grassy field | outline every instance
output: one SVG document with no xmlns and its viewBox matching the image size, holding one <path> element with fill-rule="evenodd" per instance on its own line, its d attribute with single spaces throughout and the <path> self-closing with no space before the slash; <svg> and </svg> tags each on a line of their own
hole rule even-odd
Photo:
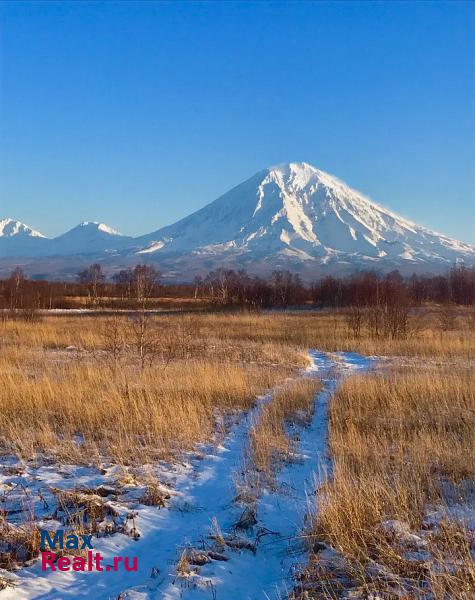
<svg viewBox="0 0 475 600">
<path fill-rule="evenodd" d="M 473 331 L 461 316 L 451 332 L 434 329 L 420 333 L 416 338 L 398 342 L 397 350 L 364 338 L 356 341 L 355 348 L 375 354 L 406 356 L 406 360 L 394 359 L 376 372 L 346 380 L 331 401 L 329 416 L 329 444 L 334 466 L 331 478 L 319 488 L 311 531 L 307 532 L 311 553 L 310 562 L 301 574 L 295 598 L 344 598 L 350 592 L 354 598 L 366 598 L 375 593 L 380 598 L 469 599 L 475 596 L 474 532 L 472 523 L 474 519 L 475 431 L 475 380 L 473 368 L 474 346 Z"/>
<path fill-rule="evenodd" d="M 126 318 L 76 317 L 48 318 L 36 323 L 6 322 L 1 330 L 2 350 L 0 357 L 0 417 L 1 443 L 4 451 L 18 453 L 26 459 L 41 453 L 59 454 L 71 460 L 99 460 L 99 456 L 109 456 L 118 461 L 129 462 L 174 455 L 191 448 L 198 442 L 210 441 L 225 416 L 236 410 L 250 408 L 258 394 L 273 386 L 307 362 L 304 350 L 297 345 L 290 346 L 277 340 L 250 340 L 245 327 L 239 337 L 236 331 L 228 338 L 222 330 L 213 327 L 209 320 L 192 317 L 151 318 L 142 323 Z"/>
<path fill-rule="evenodd" d="M 369 355 L 424 357 L 435 361 L 464 360 L 473 355 L 475 334 L 471 314 L 460 311 L 451 330 L 443 331 L 438 328 L 437 314 L 418 314 L 411 318 L 408 339 L 374 339 L 364 334 L 358 339 L 352 339 L 343 315 L 331 313 L 276 313 L 263 314 L 211 314 L 150 317 L 142 322 L 125 317 L 75 316 L 48 317 L 37 322 L 7 321 L 1 326 L 0 385 L 2 446 L 26 457 L 45 450 L 65 453 L 71 456 L 78 447 L 80 456 L 96 456 L 107 451 L 118 460 L 143 459 L 144 454 L 165 455 L 212 437 L 216 427 L 216 409 L 224 411 L 249 407 L 257 394 L 272 386 L 306 363 L 305 349 L 316 348 L 329 351 L 352 350 Z"/>
<path fill-rule="evenodd" d="M 0 329 L 0 449 L 3 455 L 14 454 L 24 461 L 100 465 L 106 460 L 122 466 L 142 465 L 163 459 L 177 461 L 201 442 L 220 441 L 238 412 L 253 407 L 257 396 L 274 387 L 273 401 L 263 404 L 248 434 L 249 467 L 257 487 L 271 487 L 281 465 L 292 461 L 295 441 L 288 436 L 288 423 L 307 423 L 313 411 L 313 399 L 320 386 L 319 380 L 294 379 L 298 371 L 307 366 L 309 347 L 329 352 L 353 351 L 379 358 L 377 371 L 346 379 L 331 402 L 329 413 L 329 445 L 334 466 L 331 479 L 317 491 L 317 511 L 307 536 L 312 554 L 297 583 L 295 598 L 340 598 L 351 589 L 357 598 L 377 591 L 384 598 L 393 598 L 396 588 L 407 598 L 470 598 L 475 580 L 470 550 L 474 535 L 451 511 L 453 506 L 467 507 L 473 497 L 475 408 L 473 367 L 475 338 L 473 311 L 456 308 L 449 317 L 436 307 L 412 311 L 405 338 L 372 337 L 364 327 L 356 339 L 343 312 L 207 313 L 145 316 L 63 315 L 33 320 L 3 320 Z"/>
</svg>

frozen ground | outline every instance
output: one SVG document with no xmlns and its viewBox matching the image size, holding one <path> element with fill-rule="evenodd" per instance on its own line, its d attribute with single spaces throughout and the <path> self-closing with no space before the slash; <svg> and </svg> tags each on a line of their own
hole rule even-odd
<svg viewBox="0 0 475 600">
<path fill-rule="evenodd" d="M 60 527 L 59 516 L 54 510 L 56 498 L 50 487 L 68 489 L 75 487 L 95 489 L 99 486 L 112 515 L 104 518 L 104 530 L 113 526 L 118 533 L 93 539 L 94 550 L 105 556 L 105 565 L 110 565 L 114 556 L 138 556 L 138 572 L 114 571 L 98 573 L 42 572 L 38 562 L 15 573 L 4 573 L 17 584 L 0 592 L 0 600 L 17 599 L 57 600 L 71 598 L 118 599 L 158 599 L 191 598 L 242 599 L 281 598 L 290 587 L 293 567 L 305 560 L 305 548 L 299 540 L 307 510 L 307 500 L 329 466 L 326 446 L 328 401 L 344 377 L 370 368 L 372 360 L 353 353 L 330 354 L 311 352 L 312 365 L 303 376 L 320 376 L 324 385 L 315 399 L 315 408 L 310 426 L 291 432 L 299 438 L 298 455 L 279 472 L 276 489 L 263 493 L 257 502 L 257 522 L 246 531 L 237 532 L 234 526 L 244 509 L 237 503 L 235 482 L 242 468 L 249 430 L 263 403 L 272 401 L 272 394 L 260 398 L 255 408 L 236 422 L 220 446 L 204 449 L 201 459 L 193 458 L 186 464 L 143 467 L 135 473 L 142 478 L 147 468 L 161 481 L 163 492 L 171 496 L 165 508 L 141 504 L 145 487 L 134 483 L 133 469 L 126 474 L 131 483 L 118 485 L 117 480 L 124 479 L 124 474 L 118 467 L 107 465 L 100 469 L 62 465 L 33 466 L 21 464 L 13 457 L 2 462 L 0 484 L 4 494 L 4 508 L 12 515 L 25 513 L 25 503 L 42 527 Z M 219 558 L 199 567 L 190 567 L 186 577 L 177 577 L 177 564 L 183 550 L 192 548 L 206 553 L 214 546 L 210 537 L 212 520 L 217 521 L 226 541 Z M 248 549 L 235 549 L 238 544 L 247 545 Z"/>
</svg>

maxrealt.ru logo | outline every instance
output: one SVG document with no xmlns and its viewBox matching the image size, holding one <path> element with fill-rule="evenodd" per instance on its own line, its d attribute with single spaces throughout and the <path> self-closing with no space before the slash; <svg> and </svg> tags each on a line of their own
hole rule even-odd
<svg viewBox="0 0 475 600">
<path fill-rule="evenodd" d="M 52 571 L 99 572 L 106 572 L 117 571 L 122 567 L 127 571 L 138 571 L 138 557 L 128 557 L 116 556 L 112 557 L 112 564 L 104 564 L 104 557 L 98 552 L 94 552 L 92 542 L 92 534 L 67 534 L 62 530 L 51 531 L 41 530 L 40 534 L 41 566 L 42 571 L 46 571 L 49 567 Z M 67 555 L 67 551 L 82 551 L 86 555 Z"/>
</svg>

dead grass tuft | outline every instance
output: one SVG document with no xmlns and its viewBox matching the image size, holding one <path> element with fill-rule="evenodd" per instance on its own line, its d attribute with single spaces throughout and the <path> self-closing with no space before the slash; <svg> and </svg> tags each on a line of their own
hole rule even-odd
<svg viewBox="0 0 475 600">
<path fill-rule="evenodd" d="M 40 549 L 40 533 L 34 521 L 28 521 L 19 525 L 15 525 L 7 522 L 5 518 L 1 516 L 0 521 L 0 568 L 11 570 L 18 565 L 23 564 L 38 556 Z M 8 587 L 8 580 L 0 581 L 0 585 L 4 584 Z"/>
</svg>

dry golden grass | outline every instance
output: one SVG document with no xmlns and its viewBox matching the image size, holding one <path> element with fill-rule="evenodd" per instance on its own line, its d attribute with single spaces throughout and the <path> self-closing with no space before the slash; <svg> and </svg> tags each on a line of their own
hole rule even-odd
<svg viewBox="0 0 475 600">
<path fill-rule="evenodd" d="M 40 533 L 36 523 L 32 519 L 18 525 L 9 524 L 3 515 L 0 518 L 0 537 L 2 545 L 2 551 L 0 554 L 0 568 L 5 569 L 9 569 L 18 562 L 27 562 L 38 555 L 40 547 Z M 0 590 L 5 588 L 4 584 L 10 580 L 0 577 Z"/>
<path fill-rule="evenodd" d="M 193 317 L 152 318 L 149 323 L 154 347 L 142 370 L 129 319 L 121 319 L 117 357 L 112 351 L 111 332 L 116 323 L 110 317 L 50 317 L 38 323 L 7 322 L 2 329 L 3 346 L 0 356 L 0 441 L 3 452 L 14 452 L 26 459 L 44 452 L 77 461 L 100 461 L 105 455 L 120 463 L 140 462 L 175 455 L 182 450 L 191 449 L 196 443 L 211 440 L 216 432 L 218 416 L 250 407 L 258 394 L 282 380 L 296 368 L 307 364 L 303 349 L 269 341 L 248 341 L 246 333 L 227 339 L 211 328 L 205 328 Z"/>
<path fill-rule="evenodd" d="M 229 410 L 249 407 L 256 393 L 274 382 L 271 371 L 250 367 L 245 369 L 236 365 L 215 364 L 204 361 L 187 365 L 172 365 L 166 370 L 151 370 L 139 376 L 125 369 L 114 373 L 95 364 L 68 364 L 43 368 L 41 375 L 29 378 L 28 373 L 2 374 L 2 409 L 0 413 L 0 429 L 6 444 L 23 457 L 34 456 L 39 450 L 60 451 L 63 455 L 78 459 L 83 455 L 98 457 L 105 453 L 122 462 L 162 456 L 182 448 L 190 448 L 194 442 L 210 440 L 214 430 L 214 409 Z M 78 437 L 83 441 L 79 444 L 74 442 Z"/>
<path fill-rule="evenodd" d="M 230 314 L 206 314 L 195 317 L 202 332 L 214 331 L 216 335 L 228 341 L 245 336 L 251 342 L 269 342 L 306 348 L 316 348 L 326 351 L 355 351 L 367 355 L 427 357 L 440 358 L 475 358 L 475 321 L 472 309 L 454 308 L 454 318 L 453 329 L 442 331 L 439 317 L 441 312 L 437 306 L 430 309 L 415 309 L 409 318 L 407 339 L 372 338 L 364 328 L 359 339 L 354 339 L 350 332 L 343 312 L 326 311 L 318 312 L 275 312 L 259 314 L 246 313 Z"/>
<path fill-rule="evenodd" d="M 431 528 L 423 524 L 430 506 L 445 506 L 456 498 L 463 503 L 463 481 L 475 476 L 475 378 L 471 370 L 461 369 L 435 373 L 405 371 L 362 376 L 345 381 L 330 405 L 330 442 L 334 463 L 333 478 L 319 490 L 318 513 L 314 526 L 314 539 L 331 545 L 344 558 L 346 566 L 337 573 L 334 563 L 329 570 L 317 553 L 311 562 L 309 587 L 316 598 L 338 598 L 343 577 L 350 578 L 350 587 L 360 588 L 362 594 L 379 591 L 391 598 L 391 588 L 407 589 L 404 598 L 472 598 L 475 593 L 475 569 L 470 552 L 471 534 L 459 523 L 443 518 L 440 526 Z M 389 520 L 398 520 L 410 531 L 423 535 L 420 547 L 411 548 L 427 552 L 419 557 L 409 556 L 411 536 L 392 533 L 381 524 Z"/>
<path fill-rule="evenodd" d="M 286 423 L 293 422 L 308 423 L 312 415 L 315 395 L 321 387 L 321 381 L 311 378 L 295 380 L 290 382 L 276 392 L 271 402 L 264 405 L 259 416 L 250 433 L 250 457 L 252 466 L 260 474 L 261 478 L 271 483 L 274 479 L 276 470 L 281 463 L 290 460 L 293 452 L 293 444 L 286 429 Z"/>
<path fill-rule="evenodd" d="M 442 308 L 435 307 L 428 309 L 415 309 L 409 318 L 407 339 L 372 338 L 364 328 L 359 339 L 353 339 L 343 312 L 326 311 L 316 312 L 224 313 L 208 313 L 185 315 L 171 315 L 157 316 L 155 320 L 161 328 L 175 332 L 181 330 L 192 334 L 196 344 L 204 346 L 210 342 L 223 344 L 231 349 L 235 343 L 242 345 L 244 339 L 249 346 L 254 344 L 260 347 L 267 342 L 279 352 L 288 346 L 304 348 L 316 348 L 328 351 L 357 351 L 367 355 L 475 358 L 475 314 L 472 309 L 454 308 L 451 328 L 444 331 L 440 320 Z M 16 341 L 23 347 L 63 348 L 72 345 L 88 350 L 100 347 L 103 342 L 100 335 L 101 325 L 107 317 L 97 316 L 60 316 L 44 318 L 43 322 L 31 324 L 20 321 L 6 321 L 0 328 L 0 334 L 10 345 Z"/>
<path fill-rule="evenodd" d="M 121 310 L 132 310 L 136 308 L 137 304 L 136 298 L 128 299 L 124 299 L 116 297 L 101 296 L 95 304 L 86 296 L 65 296 L 57 299 L 59 306 L 67 307 L 67 309 L 92 309 L 96 311 L 107 311 L 116 309 Z M 212 302 L 211 298 L 177 297 L 170 297 L 162 296 L 147 299 L 147 307 L 154 310 L 166 310 L 177 309 L 200 310 L 212 306 Z"/>
<path fill-rule="evenodd" d="M 334 479 L 321 489 L 319 519 L 315 525 L 315 536 L 332 544 L 346 559 L 346 574 L 363 587 L 374 587 L 376 578 L 367 571 L 372 560 L 381 563 L 393 576 L 410 578 L 417 596 L 422 581 L 428 584 L 436 599 L 467 597 L 473 571 L 469 560 L 467 532 L 449 520 L 430 533 L 430 551 L 434 560 L 430 568 L 403 559 L 393 541 L 378 526 L 386 519 L 398 519 L 418 532 L 428 504 L 447 501 L 446 493 L 461 493 L 460 481 L 473 476 L 474 434 L 473 377 L 467 369 L 475 354 L 475 322 L 470 311 L 458 310 L 454 318 L 440 320 L 439 311 L 417 311 L 410 317 L 408 339 L 373 339 L 364 328 L 358 340 L 352 337 L 343 314 L 327 312 L 316 313 L 214 314 L 172 315 L 152 317 L 143 336 L 146 355 L 140 359 L 138 331 L 127 317 L 83 316 L 46 317 L 38 322 L 6 321 L 0 327 L 0 450 L 28 459 L 47 454 L 77 462 L 101 462 L 105 457 L 123 465 L 174 456 L 212 438 L 226 426 L 226 415 L 253 405 L 256 395 L 276 385 L 306 364 L 306 348 L 398 357 L 432 368 L 431 372 L 393 372 L 384 377 L 373 375 L 346 381 L 330 409 L 330 443 L 335 462 Z M 280 461 L 289 459 L 293 450 L 285 422 L 308 419 L 318 382 L 305 379 L 283 387 L 264 408 L 251 433 L 250 446 L 252 461 L 267 483 L 273 479 Z M 324 594 L 334 594 L 334 575 L 319 571 L 319 576 L 329 579 Z M 149 503 L 161 502 L 158 488 L 150 487 L 147 492 Z"/>
<path fill-rule="evenodd" d="M 343 314 L 323 312 L 319 313 L 213 314 L 175 315 L 152 317 L 154 351 L 147 356 L 142 371 L 129 318 L 119 317 L 119 344 L 114 354 L 114 318 L 101 316 L 49 316 L 38 322 L 6 321 L 1 325 L 0 382 L 0 426 L 2 447 L 6 451 L 17 451 L 26 458 L 46 450 L 76 459 L 84 457 L 97 459 L 106 452 L 117 460 L 131 461 L 173 454 L 180 448 L 191 448 L 195 442 L 209 440 L 216 428 L 216 410 L 222 413 L 249 407 L 257 394 L 286 377 L 293 370 L 305 365 L 305 349 L 311 347 L 327 350 L 353 350 L 368 354 L 430 356 L 443 360 L 473 358 L 475 334 L 468 311 L 459 311 L 452 325 L 457 328 L 441 333 L 437 326 L 437 313 L 412 318 L 408 340 L 371 339 L 364 330 L 360 339 L 351 339 Z M 286 444 L 277 427 L 269 422 L 276 444 Z"/>
</svg>

